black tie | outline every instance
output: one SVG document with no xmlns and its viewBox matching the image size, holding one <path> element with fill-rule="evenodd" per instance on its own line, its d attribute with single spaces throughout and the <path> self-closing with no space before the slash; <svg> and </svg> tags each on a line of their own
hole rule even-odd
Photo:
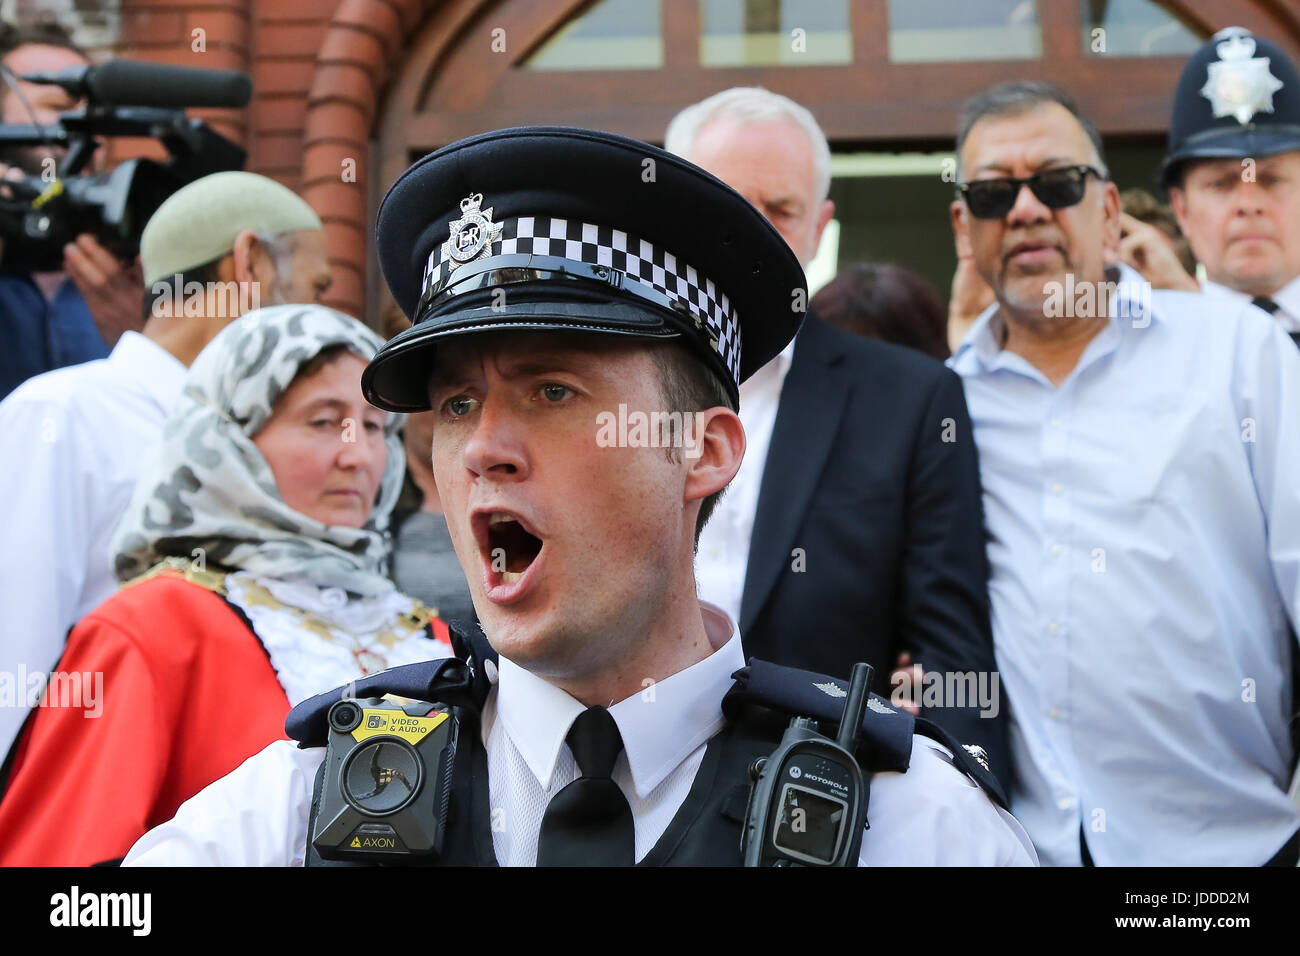
<svg viewBox="0 0 1300 956">
<path fill-rule="evenodd" d="M 632 866 L 636 860 L 633 818 L 627 799 L 610 776 L 623 745 L 617 724 L 605 708 L 597 706 L 588 709 L 576 718 L 566 738 L 582 775 L 558 792 L 548 804 L 540 829 L 537 859 L 537 866 Z"/>
<path fill-rule="evenodd" d="M 1281 308 L 1279 304 L 1270 297 L 1260 296 L 1252 299 L 1252 304 L 1265 311 L 1271 314 L 1276 314 Z M 1300 347 L 1300 332 L 1287 332 L 1297 346 Z"/>
</svg>

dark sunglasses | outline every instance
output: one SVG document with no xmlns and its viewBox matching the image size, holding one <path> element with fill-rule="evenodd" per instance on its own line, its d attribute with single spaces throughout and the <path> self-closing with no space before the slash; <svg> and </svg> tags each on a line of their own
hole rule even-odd
<svg viewBox="0 0 1300 956">
<path fill-rule="evenodd" d="M 1105 177 L 1096 169 L 1088 165 L 1076 165 L 1045 170 L 1027 178 L 1000 178 L 980 180 L 959 184 L 957 190 L 974 216 L 981 219 L 1001 219 L 1015 206 L 1022 186 L 1028 186 L 1035 197 L 1044 205 L 1052 209 L 1066 208 L 1079 203 L 1085 195 L 1088 175 L 1094 176 L 1100 181 L 1105 181 Z"/>
</svg>

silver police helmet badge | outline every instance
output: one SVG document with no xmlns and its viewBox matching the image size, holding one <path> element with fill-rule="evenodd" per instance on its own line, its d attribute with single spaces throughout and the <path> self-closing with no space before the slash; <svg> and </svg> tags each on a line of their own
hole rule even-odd
<svg viewBox="0 0 1300 956">
<path fill-rule="evenodd" d="M 460 202 L 461 218 L 451 221 L 449 238 L 444 245 L 444 258 L 461 264 L 490 256 L 492 244 L 500 240 L 504 224 L 492 223 L 493 208 L 481 209 L 483 194 L 474 193 Z"/>
<path fill-rule="evenodd" d="M 1283 87 L 1282 82 L 1271 73 L 1269 57 L 1254 57 L 1256 46 L 1255 41 L 1244 28 L 1235 27 L 1222 30 L 1215 36 L 1225 38 L 1215 46 L 1221 60 L 1209 64 L 1207 80 L 1200 93 L 1210 101 L 1215 118 L 1235 117 L 1242 126 L 1248 124 L 1257 112 L 1273 112 L 1272 95 Z"/>
</svg>

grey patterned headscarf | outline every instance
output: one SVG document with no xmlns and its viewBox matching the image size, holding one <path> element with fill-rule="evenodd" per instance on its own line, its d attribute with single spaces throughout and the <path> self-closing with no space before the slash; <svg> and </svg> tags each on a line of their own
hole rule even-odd
<svg viewBox="0 0 1300 956">
<path fill-rule="evenodd" d="M 209 342 L 190 369 L 181 400 L 168 418 L 161 441 L 143 467 L 131 501 L 115 531 L 110 552 L 116 577 L 125 582 L 167 557 L 193 558 L 198 548 L 206 563 L 275 578 L 305 580 L 322 587 L 338 587 L 367 598 L 390 592 L 394 586 L 384 573 L 390 547 L 386 528 L 401 488 L 405 460 L 398 431 L 405 416 L 389 415 L 386 427 L 387 463 L 374 506 L 363 528 L 324 525 L 288 506 L 278 492 L 273 472 L 251 438 L 258 433 L 303 364 L 331 346 L 342 345 L 369 362 L 383 341 L 356 319 L 319 305 L 286 305 L 254 310 L 230 325 Z"/>
</svg>

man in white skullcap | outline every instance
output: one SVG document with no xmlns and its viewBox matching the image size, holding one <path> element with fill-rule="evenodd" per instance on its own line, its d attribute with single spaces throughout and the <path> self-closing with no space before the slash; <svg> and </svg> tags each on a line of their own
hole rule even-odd
<svg viewBox="0 0 1300 956">
<path fill-rule="evenodd" d="M 321 222 L 311 207 L 285 186 L 253 173 L 230 171 L 207 176 L 181 188 L 159 207 L 141 235 L 145 324 L 140 333 L 125 332 L 107 358 L 36 375 L 0 402 L 0 433 L 8 450 L 0 474 L 0 525 L 7 530 L 0 557 L 0 760 L 7 754 L 59 658 L 70 626 L 117 590 L 108 555 L 110 536 L 133 491 L 138 465 L 155 442 L 180 392 L 187 369 L 205 345 L 235 318 L 262 305 L 317 301 L 331 282 Z"/>
</svg>

